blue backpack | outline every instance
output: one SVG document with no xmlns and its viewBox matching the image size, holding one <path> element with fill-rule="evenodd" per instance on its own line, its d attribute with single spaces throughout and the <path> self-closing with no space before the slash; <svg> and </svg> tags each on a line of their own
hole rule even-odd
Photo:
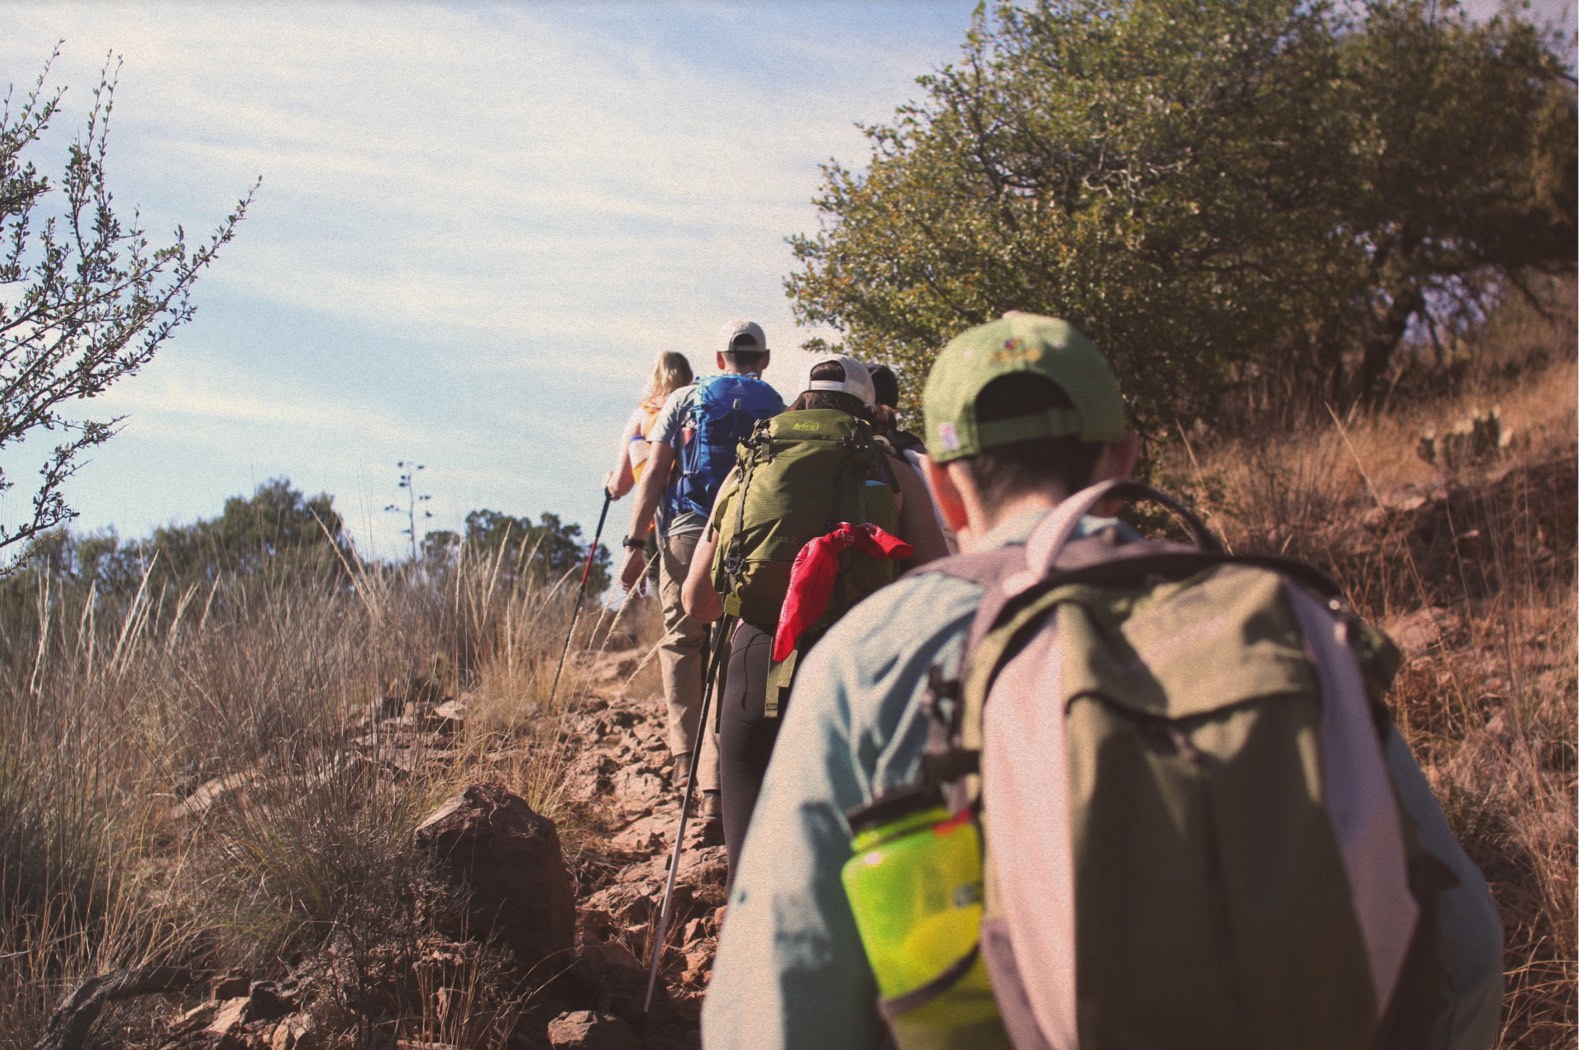
<svg viewBox="0 0 1580 1050">
<path fill-rule="evenodd" d="M 717 491 L 737 458 L 737 445 L 750 435 L 756 422 L 782 412 L 785 406 L 778 392 L 769 384 L 756 376 L 726 373 L 698 380 L 692 407 L 693 434 L 680 451 L 681 472 L 672 494 L 671 505 L 675 512 L 689 511 L 704 516 L 709 514 Z"/>
</svg>

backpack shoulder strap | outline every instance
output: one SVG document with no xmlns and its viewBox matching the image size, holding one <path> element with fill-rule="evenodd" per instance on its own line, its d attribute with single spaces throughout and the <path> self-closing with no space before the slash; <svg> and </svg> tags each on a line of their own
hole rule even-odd
<svg viewBox="0 0 1580 1050">
<path fill-rule="evenodd" d="M 1190 509 L 1169 494 L 1139 482 L 1126 479 L 1098 483 L 1065 499 L 1036 525 L 1024 544 L 944 558 L 913 571 L 942 573 L 979 584 L 984 590 L 953 675 L 936 665 L 930 671 L 927 701 L 933 721 L 923 775 L 934 782 L 948 782 L 975 771 L 976 753 L 962 748 L 959 735 L 964 706 L 963 679 L 983 638 L 998 624 L 1005 623 L 1052 590 L 1070 584 L 1121 586 L 1154 577 L 1181 579 L 1226 561 L 1259 565 L 1295 578 L 1326 600 L 1334 600 L 1340 593 L 1336 585 L 1319 571 L 1293 559 L 1228 553 L 1221 541 Z M 1123 537 L 1116 528 L 1076 538 L 1082 519 L 1107 499 L 1145 500 L 1161 505 L 1181 520 L 1191 535 L 1191 544 Z"/>
<path fill-rule="evenodd" d="M 962 657 L 962 667 L 982 636 L 1023 593 L 1069 571 L 1096 575 L 1100 568 L 1118 560 L 1115 575 L 1135 577 L 1142 557 L 1164 554 L 1177 557 L 1199 551 L 1224 557 L 1222 541 L 1192 512 L 1172 496 L 1142 483 L 1125 479 L 1098 483 L 1064 499 L 1036 525 L 1024 545 L 1010 545 L 993 550 L 952 556 L 930 563 L 916 572 L 940 572 L 981 585 L 985 595 L 973 622 Z M 1167 508 L 1184 522 L 1195 540 L 1196 547 L 1146 540 L 1126 540 L 1114 529 L 1079 539 L 1074 538 L 1083 518 L 1103 500 L 1113 499 L 1147 499 Z"/>
<path fill-rule="evenodd" d="M 1197 547 L 1204 551 L 1223 552 L 1222 541 L 1190 509 L 1170 495 L 1149 485 L 1128 479 L 1098 482 L 1064 499 L 1034 530 L 1027 542 L 1028 569 L 1041 577 L 1051 573 L 1065 548 L 1073 538 L 1082 519 L 1100 503 L 1108 499 L 1144 500 L 1164 506 L 1187 526 Z"/>
</svg>

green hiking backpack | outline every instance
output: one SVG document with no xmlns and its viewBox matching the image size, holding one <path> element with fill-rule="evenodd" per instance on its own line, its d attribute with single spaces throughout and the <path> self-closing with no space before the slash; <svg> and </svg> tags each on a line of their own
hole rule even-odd
<svg viewBox="0 0 1580 1050">
<path fill-rule="evenodd" d="M 881 1008 L 902 1050 L 1006 1046 L 1079 1050 L 1310 1048 L 1316 1050 L 1430 1046 L 1444 981 L 1434 895 L 1455 879 L 1447 866 L 1420 848 L 1382 757 L 1388 718 L 1379 701 L 1399 663 L 1391 642 L 1346 611 L 1333 584 L 1313 569 L 1285 559 L 1230 556 L 1190 512 L 1160 492 L 1125 481 L 1093 487 L 1065 501 L 1019 546 L 935 562 L 926 568 L 981 582 L 986 590 L 958 669 L 935 668 L 928 703 L 936 724 L 923 763 L 923 782 L 947 788 L 951 810 L 975 812 L 983 843 L 983 908 L 978 948 L 927 985 Z M 1104 498 L 1149 497 L 1181 515 L 1196 535 L 1197 547 L 1104 535 L 1073 539 L 1083 515 Z"/>
<path fill-rule="evenodd" d="M 725 611 L 771 634 L 777 623 L 796 556 L 807 542 L 834 529 L 841 522 L 872 523 L 892 532 L 897 519 L 896 482 L 867 422 L 836 409 L 787 411 L 760 422 L 739 449 L 738 475 L 721 490 L 711 518 L 719 533 L 713 565 L 713 584 L 725 598 Z M 830 624 L 861 598 L 894 578 L 894 563 L 848 551 L 842 554 L 836 591 L 822 624 Z"/>
</svg>

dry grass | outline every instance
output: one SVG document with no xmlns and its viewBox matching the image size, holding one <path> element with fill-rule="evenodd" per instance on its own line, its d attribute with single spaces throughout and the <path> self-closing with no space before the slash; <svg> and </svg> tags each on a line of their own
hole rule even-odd
<svg viewBox="0 0 1580 1050">
<path fill-rule="evenodd" d="M 231 580 L 185 594 L 148 594 L 117 602 L 97 593 L 37 593 L 25 623 L 41 625 L 19 646 L 25 627 L 5 627 L 12 672 L 0 677 L 0 1050 L 30 1046 L 64 993 L 92 975 L 148 963 L 247 967 L 256 977 L 281 977 L 332 943 L 343 968 L 328 984 L 360 991 L 413 1038 L 460 1038 L 467 1045 L 500 1045 L 532 996 L 498 953 L 478 945 L 452 957 L 423 947 L 450 904 L 410 847 L 412 829 L 450 790 L 476 779 L 502 780 L 548 816 L 563 809 L 565 749 L 558 714 L 584 686 L 574 661 L 552 706 L 547 697 L 571 607 L 565 590 L 524 583 L 496 562 L 463 560 L 452 574 L 420 579 L 361 565 L 335 583 L 315 574 Z M 456 750 L 441 763 L 390 765 L 365 711 L 391 693 L 460 695 L 477 710 Z M 147 1015 L 122 1007 L 99 1021 L 98 1037 L 129 1046 L 150 1037 Z M 173 820 L 171 808 L 223 784 L 203 813 Z M 594 611 L 577 631 L 583 646 L 601 620 Z"/>
<path fill-rule="evenodd" d="M 1572 285 L 1549 320 L 1519 309 L 1496 325 L 1456 388 L 1395 402 L 1387 412 L 1337 419 L 1292 432 L 1254 434 L 1219 446 L 1183 444 L 1158 466 L 1165 484 L 1181 478 L 1236 549 L 1287 552 L 1320 566 L 1343 583 L 1358 611 L 1391 632 L 1408 656 L 1391 696 L 1395 717 L 1424 767 L 1462 844 L 1488 878 L 1505 921 L 1506 983 L 1501 1047 L 1573 1047 L 1577 1028 L 1577 779 L 1576 448 L 1576 359 Z M 1460 420 L 1496 405 L 1507 440 L 1500 452 L 1450 467 L 1425 462 L 1415 451 L 1423 430 L 1448 431 Z"/>
</svg>

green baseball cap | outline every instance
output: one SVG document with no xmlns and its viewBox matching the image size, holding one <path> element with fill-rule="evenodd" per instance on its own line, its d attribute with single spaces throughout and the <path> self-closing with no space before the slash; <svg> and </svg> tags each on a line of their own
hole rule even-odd
<svg viewBox="0 0 1580 1050">
<path fill-rule="evenodd" d="M 1105 358 L 1087 337 L 1063 320 L 1026 313 L 1012 313 L 959 334 L 944 347 L 931 368 L 922 394 L 926 444 L 930 458 L 938 463 L 976 455 L 995 447 L 1045 437 L 1075 436 L 1084 442 L 1114 444 L 1127 436 L 1124 404 L 1117 379 Z M 976 418 L 976 398 L 994 378 L 1019 374 L 1041 376 L 1057 384 L 1069 397 L 1074 407 L 981 423 Z"/>
</svg>

